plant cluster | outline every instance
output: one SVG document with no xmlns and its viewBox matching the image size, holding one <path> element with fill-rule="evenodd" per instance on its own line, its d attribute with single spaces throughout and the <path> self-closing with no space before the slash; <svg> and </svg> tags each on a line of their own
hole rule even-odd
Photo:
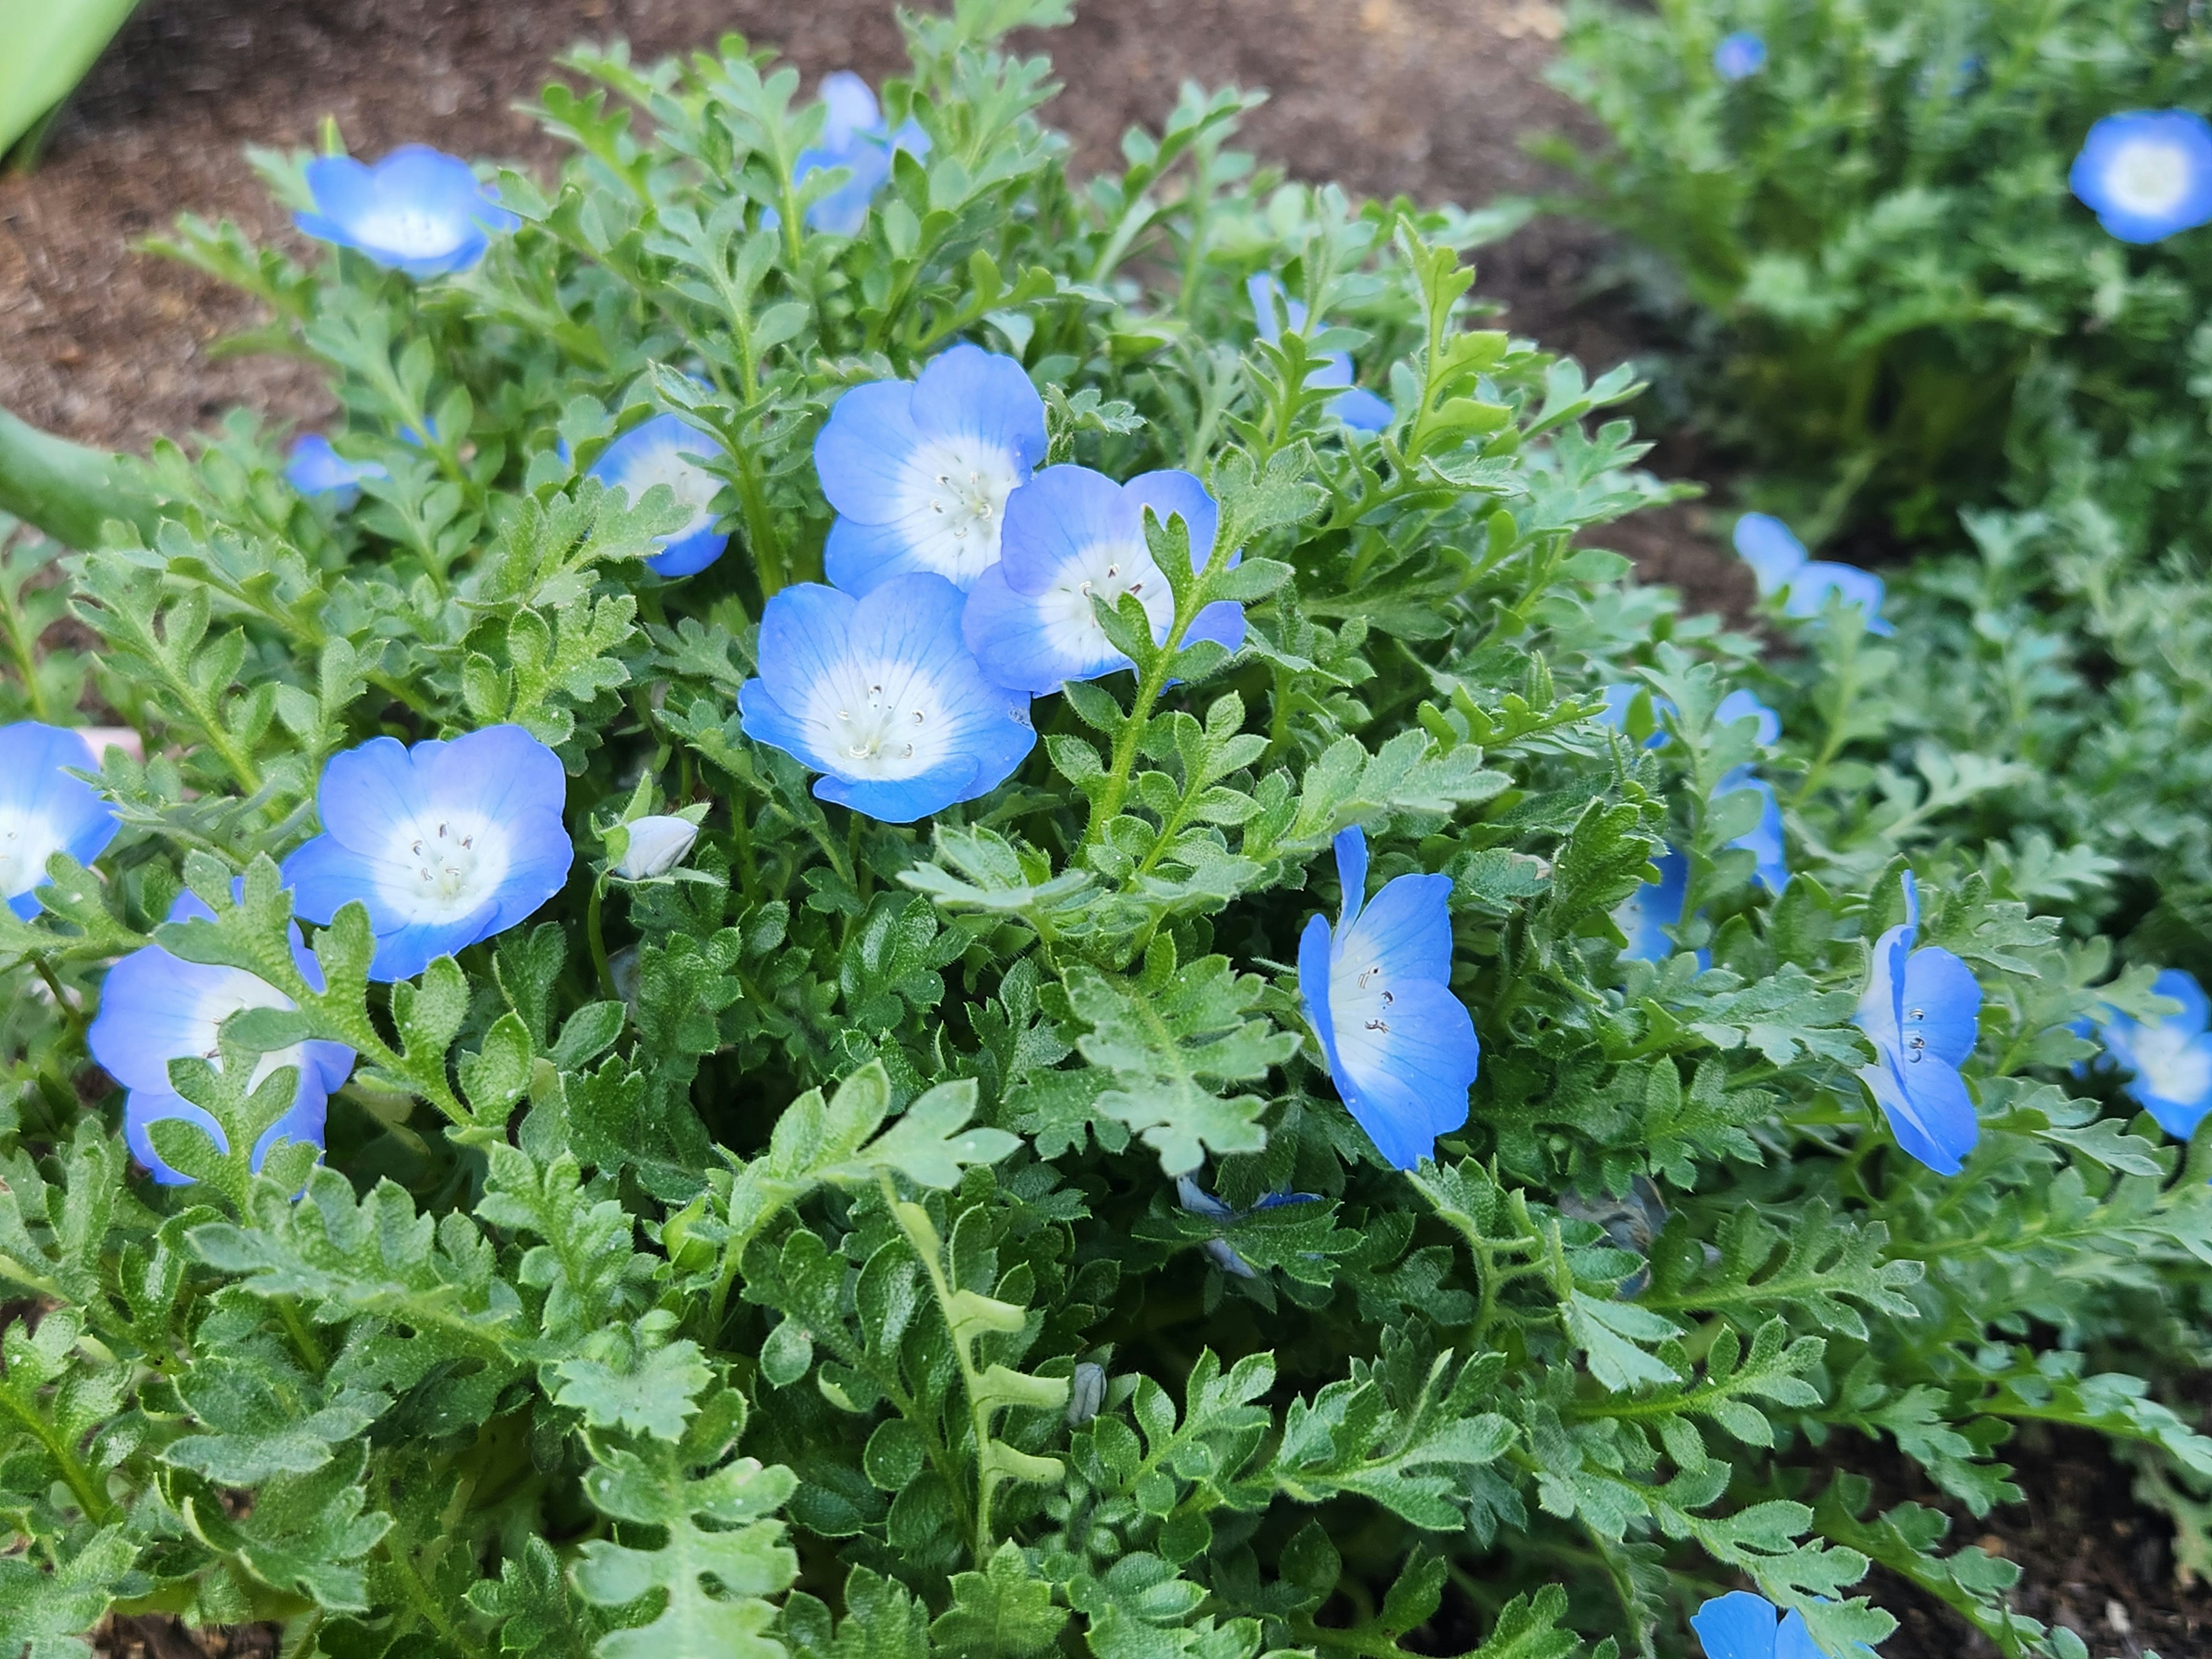
<svg viewBox="0 0 2212 1659">
<path fill-rule="evenodd" d="M 131 465 L 0 428 L 6 496 L 81 550 L 21 531 L 0 569 L 4 1085 L 0 1099 L 0 1506 L 23 1543 L 0 1560 L 0 1646 L 64 1659 L 107 1609 L 282 1622 L 286 1659 L 1169 1656 L 1664 1654 L 1843 1656 L 1893 1628 L 1861 1586 L 1875 1562 L 1945 1600 L 2012 1656 L 2085 1652 L 2008 1605 L 2015 1571 L 1847 1469 L 1877 1441 L 1978 1516 L 2014 1493 L 2002 1446 L 2023 1422 L 2094 1429 L 2177 1485 L 2212 1476 L 2212 1445 L 2106 1352 L 2203 1350 L 2196 1300 L 2212 1249 L 2212 1128 L 2131 1103 L 2075 1026 L 2125 1021 L 2126 1084 L 2172 1105 L 2203 1045 L 2166 1034 L 2175 1002 L 2063 924 L 2106 867 L 2071 843 L 2024 850 L 1960 829 L 1990 777 L 1930 750 L 1913 775 L 1856 757 L 1909 736 L 1876 594 L 1828 581 L 1779 656 L 1633 582 L 1601 526 L 1662 495 L 1618 405 L 1638 391 L 1486 327 L 1463 256 L 1496 221 L 1284 182 L 1231 143 L 1251 94 L 1191 89 L 1112 174 L 1071 179 L 1046 62 L 1007 54 L 1006 30 L 1060 20 L 1059 0 L 967 0 L 905 19 L 912 76 L 813 100 L 742 39 L 656 67 L 579 50 L 538 106 L 577 155 L 551 183 L 423 155 L 263 158 L 324 252 L 311 264 L 188 218 L 169 249 L 266 301 L 264 344 L 323 364 L 343 416 L 291 447 L 250 418 Z"/>
</svg>

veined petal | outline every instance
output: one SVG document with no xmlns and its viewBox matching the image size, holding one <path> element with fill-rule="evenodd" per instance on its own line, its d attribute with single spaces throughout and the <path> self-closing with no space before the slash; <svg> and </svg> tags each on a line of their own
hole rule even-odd
<svg viewBox="0 0 2212 1659">
<path fill-rule="evenodd" d="M 1447 987 L 1431 981 L 1396 981 L 1388 1012 L 1376 1020 L 1340 1021 L 1337 1035 L 1338 1086 L 1353 1115 L 1391 1164 L 1407 1170 L 1434 1153 L 1435 1139 L 1466 1123 L 1469 1091 L 1479 1071 L 1480 1045 L 1470 1013 Z"/>
<path fill-rule="evenodd" d="M 1895 1064 L 1886 1055 L 1881 1062 L 1858 1071 L 1882 1109 L 1901 1151 L 1942 1175 L 1956 1175 L 1978 1139 L 1978 1123 L 1972 1102 L 1957 1070 L 1934 1060 L 1910 1068 Z"/>
<path fill-rule="evenodd" d="M 814 444 L 816 469 L 826 498 L 837 512 L 864 523 L 886 523 L 905 517 L 911 510 L 907 463 L 921 441 L 912 416 L 913 383 L 886 380 L 854 386 L 840 397 Z"/>
<path fill-rule="evenodd" d="M 326 835 L 358 853 L 379 853 L 404 825 L 410 824 L 427 802 L 427 790 L 406 746 L 391 737 L 379 737 L 333 756 L 325 765 L 318 788 L 318 811 Z M 313 921 L 329 920 L 302 909 Z"/>
<path fill-rule="evenodd" d="M 1828 1656 L 1814 1643 L 1802 1614 L 1793 1609 L 1784 1616 L 1776 1636 L 1773 1659 L 1828 1659 Z M 1858 1644 L 1858 1654 L 1871 1656 L 1871 1650 Z"/>
<path fill-rule="evenodd" d="M 1914 951 L 1906 961 L 1900 999 L 1900 1031 L 1905 1047 L 1899 1059 L 1911 1066 L 1917 1054 L 1956 1068 L 1972 1054 L 1978 1042 L 1978 1016 L 1984 995 L 1971 969 L 1955 954 L 1937 946 Z"/>
<path fill-rule="evenodd" d="M 1356 918 L 1344 925 L 1337 949 L 1339 963 L 1360 968 L 1376 967 L 1394 986 L 1401 980 L 1421 978 L 1442 983 L 1449 980 L 1452 944 L 1449 906 L 1453 881 L 1443 874 L 1407 874 L 1392 878 Z"/>
<path fill-rule="evenodd" d="M 435 959 L 456 952 L 487 936 L 500 909 L 496 898 L 487 899 L 473 911 L 453 918 L 412 922 L 378 933 L 368 978 L 380 983 L 415 979 Z"/>
<path fill-rule="evenodd" d="M 858 602 L 851 596 L 819 584 L 804 583 L 787 587 L 775 594 L 763 613 L 757 655 L 762 678 L 770 694 L 794 714 L 805 707 L 805 690 L 834 674 L 846 659 L 846 641 Z"/>
<path fill-rule="evenodd" d="M 552 813 L 557 820 L 566 804 L 566 773 L 555 752 L 520 725 L 504 724 L 480 729 L 447 742 L 432 759 L 428 778 L 429 805 L 438 808 L 453 807 L 471 810 L 497 823 L 534 811 Z"/>
<path fill-rule="evenodd" d="M 1349 928 L 1364 905 L 1366 880 L 1370 865 L 1369 849 L 1363 826 L 1355 823 L 1337 833 L 1332 842 L 1342 894 L 1339 926 Z"/>
<path fill-rule="evenodd" d="M 1775 1659 L 1778 1609 L 1765 1599 L 1748 1592 L 1736 1591 L 1706 1601 L 1689 1620 L 1705 1650 L 1705 1659 Z"/>
<path fill-rule="evenodd" d="M 1905 987 L 1914 931 L 1909 924 L 1888 928 L 1876 941 L 1871 952 L 1869 980 L 1853 1020 L 1884 1054 L 1894 1054 L 1902 1050 Z"/>
<path fill-rule="evenodd" d="M 816 780 L 813 790 L 817 798 L 848 807 L 879 822 L 906 824 L 974 796 L 977 764 L 970 756 L 955 755 L 928 771 L 898 779 L 849 779 L 826 773 Z"/>
<path fill-rule="evenodd" d="M 931 361 L 912 388 L 911 419 L 917 434 L 981 446 L 1012 457 L 1024 476 L 1046 456 L 1047 439 L 1043 401 L 1026 373 L 1015 359 L 964 343 L 952 346 Z"/>
<path fill-rule="evenodd" d="M 1332 935 L 1327 920 L 1318 913 L 1310 917 L 1301 937 L 1298 961 L 1300 999 L 1304 1013 L 1322 1046 L 1327 1066 L 1333 1076 L 1341 1074 L 1329 998 Z"/>
<path fill-rule="evenodd" d="M 1729 693 L 1716 707 L 1714 719 L 1717 725 L 1725 726 L 1748 717 L 1756 720 L 1758 741 L 1763 745 L 1771 745 L 1778 740 L 1782 729 L 1780 715 L 1748 690 L 1741 688 Z"/>
<path fill-rule="evenodd" d="M 1088 468 L 1068 465 L 1046 467 L 1008 500 L 1001 556 L 1006 581 L 1014 591 L 1030 596 L 1041 595 L 1063 577 L 1081 573 L 1085 553 L 1095 545 L 1143 544 L 1135 514 L 1118 483 Z"/>
<path fill-rule="evenodd" d="M 1164 527 L 1172 516 L 1181 515 L 1186 524 L 1193 569 L 1202 569 L 1210 559 L 1218 529 L 1218 507 L 1199 479 L 1186 471 L 1170 469 L 1139 474 L 1121 487 L 1124 499 L 1140 513 L 1147 507 Z"/>
</svg>

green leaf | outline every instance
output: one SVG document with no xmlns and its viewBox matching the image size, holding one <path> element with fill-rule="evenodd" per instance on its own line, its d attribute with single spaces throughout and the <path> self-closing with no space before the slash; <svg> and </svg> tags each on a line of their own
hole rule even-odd
<svg viewBox="0 0 2212 1659">
<path fill-rule="evenodd" d="M 1021 1549 L 1009 1540 L 1000 1544 L 981 1571 L 959 1572 L 951 1577 L 952 1604 L 929 1627 L 933 1644 L 939 1650 L 982 1659 L 1036 1659 L 1053 1648 L 1070 1614 L 1054 1605 L 1051 1584 L 1030 1576 Z"/>
</svg>

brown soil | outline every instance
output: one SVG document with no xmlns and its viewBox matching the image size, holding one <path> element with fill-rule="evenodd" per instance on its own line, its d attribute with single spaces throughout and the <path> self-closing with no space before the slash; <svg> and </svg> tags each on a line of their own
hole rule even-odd
<svg viewBox="0 0 2212 1659">
<path fill-rule="evenodd" d="M 58 123 L 44 165 L 32 176 L 0 176 L 0 405 L 78 440 L 131 448 L 210 422 L 234 404 L 301 424 L 328 417 L 332 407 L 312 368 L 276 358 L 221 359 L 210 348 L 252 319 L 250 304 L 185 269 L 131 251 L 183 210 L 236 219 L 262 237 L 289 235 L 240 154 L 245 145 L 307 146 L 324 113 L 335 114 L 356 152 L 374 155 L 409 139 L 549 168 L 557 152 L 513 106 L 533 92 L 550 57 L 578 38 L 628 37 L 641 58 L 684 50 L 732 28 L 781 51 L 811 80 L 838 66 L 879 78 L 900 60 L 885 0 L 149 0 Z M 1050 112 L 1078 140 L 1082 164 L 1110 165 L 1127 125 L 1159 118 L 1184 78 L 1270 88 L 1274 97 L 1249 124 L 1250 146 L 1302 176 L 1339 179 L 1355 190 L 1475 203 L 1552 184 L 1518 146 L 1527 131 L 1574 123 L 1571 110 L 1538 78 L 1561 18 L 1552 0 L 1090 0 L 1076 26 L 1044 41 L 1069 88 Z M 2127 1479 L 2094 1440 L 2074 1437 L 2021 1456 L 2029 1500 L 1955 1536 L 1992 1540 L 2027 1567 L 2022 1609 L 2077 1629 L 2096 1653 L 2188 1659 L 2212 1650 L 2212 1596 L 2177 1585 L 2162 1522 L 2131 1505 Z M 1601 247 L 1587 233 L 1543 222 L 1484 255 L 1481 292 L 1505 305 L 1510 325 L 1600 367 L 1629 355 L 1634 339 L 1613 313 L 1581 302 Z M 1705 605 L 1740 611 L 1746 585 L 1715 543 L 1708 510 L 1694 504 L 1640 517 L 1605 538 Z M 269 1651 L 264 1628 L 190 1638 L 172 1620 L 140 1618 L 104 1626 L 100 1646 L 114 1659 L 191 1659 Z M 1875 1592 L 1903 1620 L 1889 1659 L 1971 1659 L 1989 1650 L 1945 1610 L 1906 1586 L 1878 1577 Z"/>
</svg>

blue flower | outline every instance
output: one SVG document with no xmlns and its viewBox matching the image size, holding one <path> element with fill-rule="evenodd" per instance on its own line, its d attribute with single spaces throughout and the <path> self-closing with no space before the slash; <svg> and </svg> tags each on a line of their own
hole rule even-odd
<svg viewBox="0 0 2212 1659">
<path fill-rule="evenodd" d="M 1748 766 L 1733 767 L 1719 779 L 1717 798 L 1748 790 L 1761 795 L 1764 807 L 1756 827 L 1729 842 L 1729 847 L 1752 851 L 1758 860 L 1754 877 L 1778 896 L 1788 883 L 1784 823 L 1775 791 Z M 1680 894 L 1674 895 L 1674 911 L 1655 921 L 1649 912 L 1654 905 L 1663 911 L 1668 898 L 1664 882 L 1642 890 L 1650 899 L 1633 895 L 1615 915 L 1618 921 L 1625 911 L 1631 920 L 1620 922 L 1632 939 L 1627 956 L 1658 961 L 1672 951 L 1656 927 L 1680 923 Z M 1738 689 L 1723 697 L 1715 709 L 1715 722 L 1723 726 L 1749 717 L 1756 719 L 1761 744 L 1776 742 L 1781 732 L 1780 716 L 1748 690 Z M 1619 682 L 1600 689 L 1606 708 L 1596 717 L 1603 725 L 1625 732 L 1631 706 L 1643 687 Z M 1662 748 L 1671 740 L 1664 726 L 1656 726 L 1641 745 L 1649 750 Z M 1669 700 L 1654 694 L 1650 701 L 1656 715 L 1671 714 L 1676 711 Z"/>
<path fill-rule="evenodd" d="M 520 222 L 515 215 L 496 204 L 496 191 L 482 185 L 466 161 L 426 146 L 410 143 L 393 150 L 372 167 L 347 155 L 319 156 L 307 163 L 305 174 L 315 210 L 295 215 L 296 228 L 313 238 L 358 251 L 378 264 L 421 279 L 468 270 L 483 258 L 491 233 L 512 231 Z"/>
<path fill-rule="evenodd" d="M 1611 919 L 1628 941 L 1620 955 L 1625 959 L 1663 962 L 1676 954 L 1678 950 L 1668 930 L 1681 926 L 1688 894 L 1689 864 L 1686 856 L 1668 848 L 1654 856 L 1650 861 L 1658 872 L 1658 880 L 1640 886 L 1611 912 Z M 1709 964 L 1709 953 L 1701 950 L 1695 953 L 1701 970 Z"/>
<path fill-rule="evenodd" d="M 1705 1659 L 1823 1659 L 1822 1650 L 1814 1644 L 1802 1615 L 1793 1610 L 1786 1614 L 1765 1598 L 1742 1590 L 1706 1601 L 1690 1621 L 1703 1646 Z"/>
<path fill-rule="evenodd" d="M 1175 1179 L 1179 1206 L 1187 1212 L 1231 1224 L 1254 1213 L 1291 1205 L 1319 1201 L 1317 1194 L 1301 1193 L 1278 1193 L 1263 1195 L 1249 1211 L 1238 1211 L 1200 1187 L 1194 1178 L 1186 1175 Z M 1203 1241 L 1206 1254 L 1223 1272 L 1237 1278 L 1252 1279 L 1258 1277 L 1257 1270 L 1224 1238 L 1218 1236 Z"/>
<path fill-rule="evenodd" d="M 1771 745 L 1781 736 L 1782 724 L 1778 713 L 1765 703 L 1748 690 L 1739 689 L 1728 693 L 1716 707 L 1714 719 L 1717 725 L 1725 726 L 1747 718 L 1755 719 L 1757 740 L 1763 745 Z"/>
<path fill-rule="evenodd" d="M 448 740 L 423 741 L 409 747 L 384 736 L 335 756 L 325 766 L 319 785 L 318 810 L 325 832 L 294 851 L 281 866 L 300 916 L 325 925 L 350 901 L 366 906 L 376 944 L 369 976 L 380 981 L 413 978 L 435 959 L 515 926 L 543 906 L 565 884 L 574 851 L 562 817 L 567 781 L 555 752 L 518 726 L 501 724 Z"/>
<path fill-rule="evenodd" d="M 1302 938 L 1298 962 L 1301 1000 L 1341 1098 L 1389 1163 L 1409 1170 L 1433 1153 L 1435 1139 L 1467 1121 L 1469 1090 L 1478 1073 L 1480 1048 L 1472 1016 L 1449 988 L 1452 947 L 1449 906 L 1451 879 L 1444 874 L 1397 876 L 1364 905 L 1369 852 L 1363 830 L 1355 825 L 1335 836 L 1334 848 L 1342 892 L 1340 920 L 1334 933 L 1323 915 L 1310 917 Z"/>
<path fill-rule="evenodd" d="M 49 883 L 46 863 L 54 854 L 64 852 L 81 864 L 88 864 L 105 849 L 118 830 L 118 820 L 112 808 L 90 787 L 64 769 L 97 773 L 100 763 L 85 738 L 76 732 L 31 720 L 0 726 L 0 896 L 17 917 L 28 921 L 41 908 L 33 890 Z"/>
<path fill-rule="evenodd" d="M 2156 994 L 2181 1003 L 2181 1012 L 2154 1024 L 2143 1024 L 2115 1012 L 2098 1030 L 2114 1061 L 2135 1073 L 2124 1086 L 2171 1136 L 2187 1140 L 2212 1107 L 2212 1035 L 2206 1030 L 2212 1010 L 2198 981 L 2185 970 L 2168 969 L 2160 974 L 2152 987 Z"/>
<path fill-rule="evenodd" d="M 1309 371 L 1306 385 L 1324 388 L 1342 387 L 1352 388 L 1328 403 L 1328 410 L 1346 425 L 1365 432 L 1386 429 L 1394 417 L 1393 405 L 1376 393 L 1354 386 L 1355 367 L 1348 352 L 1330 353 L 1320 366 Z M 1279 300 L 1291 331 L 1304 333 L 1308 319 L 1308 309 L 1301 301 L 1286 298 L 1280 283 L 1272 274 L 1261 272 L 1249 277 L 1247 286 L 1260 339 L 1272 344 L 1279 343 L 1283 329 L 1275 307 Z"/>
<path fill-rule="evenodd" d="M 263 980 L 240 969 L 183 961 L 158 945 L 148 945 L 123 958 L 110 969 L 102 988 L 99 1012 L 87 1035 L 93 1058 L 127 1091 L 123 1126 L 131 1152 L 164 1184 L 182 1184 L 189 1179 L 165 1163 L 155 1151 L 149 1129 L 155 1121 L 179 1118 L 198 1124 L 227 1152 L 223 1134 L 211 1115 L 178 1095 L 168 1073 L 170 1060 L 200 1056 L 217 1064 L 219 1028 L 230 1015 L 248 1008 L 293 1009 L 296 1005 Z M 298 1067 L 298 1086 L 292 1108 L 264 1133 L 254 1148 L 252 1167 L 258 1170 L 271 1145 L 280 1138 L 323 1146 L 327 1096 L 343 1085 L 355 1064 L 355 1051 L 335 1042 L 312 1040 L 259 1056 L 249 1088 L 286 1066 Z M 321 970 L 294 925 L 290 931 L 294 958 L 312 988 L 322 989 Z M 214 912 L 188 891 L 178 897 L 167 920 L 211 919 Z"/>
<path fill-rule="evenodd" d="M 1626 736 L 1629 713 L 1638 696 L 1645 692 L 1644 687 L 1632 683 L 1614 683 L 1601 687 L 1599 694 L 1605 706 L 1596 717 L 1601 724 Z M 1670 699 L 1650 693 L 1655 725 L 1640 746 L 1651 750 L 1664 746 L 1669 740 L 1669 735 L 1659 720 L 1663 715 L 1675 712 Z"/>
<path fill-rule="evenodd" d="M 655 484 L 667 484 L 673 490 L 678 505 L 690 509 L 690 520 L 677 532 L 659 540 L 659 551 L 645 558 L 647 567 L 665 578 L 694 574 L 718 560 L 726 547 L 728 535 L 718 530 L 713 504 L 724 482 L 694 458 L 714 455 L 720 445 L 672 412 L 657 416 L 612 441 L 596 460 L 587 474 L 609 486 L 624 489 L 634 505 Z"/>
<path fill-rule="evenodd" d="M 2104 230 L 2119 240 L 2137 244 L 2151 243 L 2212 221 L 2212 124 L 2189 109 L 2124 112 L 2100 118 L 2091 129 L 2069 175 L 2073 194 L 2097 214 Z"/>
<path fill-rule="evenodd" d="M 1008 499 L 1000 562 L 977 580 L 968 602 L 963 629 L 969 647 L 994 680 L 1006 686 L 1038 694 L 1133 665 L 1102 629 L 1091 606 L 1094 595 L 1112 606 L 1124 592 L 1136 595 L 1152 623 L 1155 641 L 1164 644 L 1175 615 L 1174 593 L 1152 557 L 1143 530 L 1143 511 L 1148 507 L 1163 524 L 1179 514 L 1186 524 L 1194 569 L 1209 562 L 1218 528 L 1217 506 L 1196 477 L 1183 471 L 1153 471 L 1120 484 L 1088 468 L 1066 464 L 1047 468 Z M 1241 605 L 1224 600 L 1206 606 L 1188 629 L 1183 643 L 1212 640 L 1233 651 L 1243 641 L 1244 620 Z"/>
<path fill-rule="evenodd" d="M 820 144 L 802 150 L 795 161 L 794 183 L 817 170 L 836 167 L 849 169 L 848 180 L 807 208 L 805 220 L 811 229 L 850 236 L 861 231 L 875 192 L 890 176 L 893 150 L 904 150 L 918 157 L 927 155 L 931 146 L 927 135 L 912 118 L 903 123 L 895 136 L 890 133 L 875 95 L 864 80 L 850 71 L 838 70 L 824 77 L 819 91 L 829 114 Z"/>
<path fill-rule="evenodd" d="M 1764 513 L 1751 513 L 1739 519 L 1733 536 L 1736 550 L 1752 568 L 1762 597 L 1783 591 L 1784 614 L 1799 618 L 1818 617 L 1832 592 L 1845 604 L 1859 606 L 1866 614 L 1868 631 L 1885 635 L 1893 634 L 1893 626 L 1879 615 L 1886 591 L 1881 578 L 1853 566 L 1826 561 L 1808 561 L 1804 545 L 1780 520 Z"/>
<path fill-rule="evenodd" d="M 1784 823 L 1776 793 L 1771 784 L 1757 775 L 1749 766 L 1738 766 L 1721 776 L 1717 789 L 1717 797 L 1747 791 L 1758 793 L 1762 799 L 1761 816 L 1754 828 L 1729 842 L 1730 848 L 1750 851 L 1755 855 L 1754 878 L 1771 893 L 1778 896 L 1789 884 L 1790 873 L 1787 864 Z"/>
<path fill-rule="evenodd" d="M 1711 61 L 1715 71 L 1724 82 L 1734 82 L 1743 80 L 1763 70 L 1769 54 L 1764 40 L 1751 31 L 1736 31 L 1724 37 L 1715 48 Z"/>
<path fill-rule="evenodd" d="M 1874 945 L 1869 981 L 1853 1019 L 1877 1049 L 1877 1062 L 1858 1073 L 1881 1106 L 1902 1151 L 1942 1175 L 1955 1175 L 1978 1139 L 1978 1120 L 1958 1068 L 1975 1049 L 1982 992 L 1971 969 L 1955 955 L 1940 947 L 1914 948 L 1919 916 L 1916 882 L 1909 870 L 1903 878 L 1907 921 L 1886 931 Z"/>
<path fill-rule="evenodd" d="M 1010 775 L 1035 744 L 1026 699 L 989 681 L 962 639 L 963 595 L 941 575 L 918 574 L 893 577 L 860 598 L 817 584 L 785 587 L 769 600 L 760 625 L 758 675 L 740 688 L 741 724 L 745 733 L 823 773 L 814 793 L 880 821 L 904 823 L 988 793 Z"/>
<path fill-rule="evenodd" d="M 388 477 L 388 470 L 379 462 L 350 462 L 337 453 L 325 437 L 311 433 L 297 438 L 289 453 L 285 474 L 286 481 L 302 496 L 328 498 L 340 512 L 350 507 L 358 499 L 362 480 Z"/>
<path fill-rule="evenodd" d="M 928 571 L 965 590 L 999 561 L 1007 497 L 1026 482 L 1048 451 L 1043 402 L 1018 362 L 963 343 L 935 357 L 915 382 L 885 380 L 857 386 L 840 398 L 815 442 L 815 460 L 823 493 L 838 514 L 823 551 L 830 583 L 857 596 L 897 575 Z"/>
</svg>

